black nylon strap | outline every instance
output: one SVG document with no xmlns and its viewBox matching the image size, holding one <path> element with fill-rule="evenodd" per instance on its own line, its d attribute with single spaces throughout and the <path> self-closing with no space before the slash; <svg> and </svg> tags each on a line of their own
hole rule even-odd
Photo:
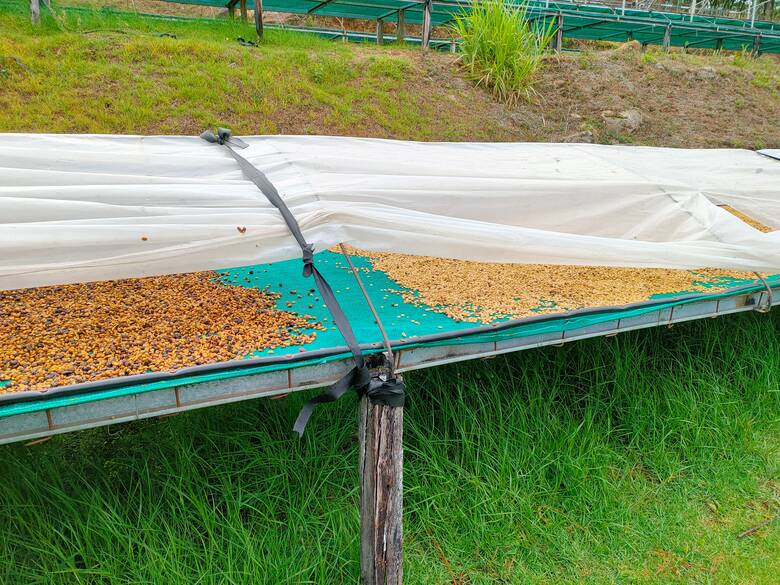
<svg viewBox="0 0 780 585">
<path fill-rule="evenodd" d="M 349 372 L 323 392 L 305 403 L 301 409 L 295 422 L 292 430 L 302 436 L 306 426 L 316 405 L 335 401 L 343 395 L 352 387 L 360 389 L 365 388 L 372 382 L 368 369 L 364 367 L 363 368 L 353 367 Z"/>
<path fill-rule="evenodd" d="M 312 399 L 303 406 L 294 426 L 294 430 L 301 436 L 316 404 L 335 401 L 351 387 L 364 388 L 370 381 L 370 376 L 366 367 L 364 357 L 350 324 L 330 286 L 314 264 L 314 246 L 307 242 L 296 219 L 274 186 L 265 174 L 236 152 L 235 148 L 245 149 L 248 145 L 239 139 L 232 137 L 229 129 L 219 128 L 216 136 L 210 131 L 203 132 L 200 137 L 209 142 L 224 145 L 239 165 L 244 175 L 255 184 L 273 206 L 278 209 L 293 236 L 301 248 L 303 264 L 303 277 L 313 276 L 320 295 L 332 316 L 334 323 L 347 344 L 354 358 L 355 366 L 351 371 L 323 393 Z"/>
<path fill-rule="evenodd" d="M 385 405 L 393 407 L 403 407 L 405 402 L 405 385 L 401 376 L 384 379 L 378 377 L 372 378 L 368 386 L 365 390 L 366 395 L 372 403 Z"/>
</svg>

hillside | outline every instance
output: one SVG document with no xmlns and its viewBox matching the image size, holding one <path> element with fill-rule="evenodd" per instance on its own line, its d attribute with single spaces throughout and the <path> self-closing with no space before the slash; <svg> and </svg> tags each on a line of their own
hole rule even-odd
<svg viewBox="0 0 780 585">
<path fill-rule="evenodd" d="M 214 123 L 229 126 L 237 133 L 332 134 L 423 140 L 586 140 L 689 147 L 780 147 L 780 61 L 768 55 L 755 60 L 741 55 L 687 55 L 682 53 L 640 52 L 630 44 L 616 49 L 549 57 L 530 100 L 510 110 L 460 75 L 455 56 L 409 48 L 346 44 L 271 30 L 261 47 L 241 47 L 236 38 L 253 38 L 251 26 L 225 20 L 191 23 L 102 14 L 66 14 L 34 35 L 23 16 L 0 13 L 0 71 L 4 79 L 0 102 L 0 131 L 196 134 Z"/>
</svg>

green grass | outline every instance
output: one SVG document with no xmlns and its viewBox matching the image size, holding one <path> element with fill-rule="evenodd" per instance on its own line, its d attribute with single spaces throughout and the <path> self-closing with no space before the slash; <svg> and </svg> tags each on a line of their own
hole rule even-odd
<svg viewBox="0 0 780 585">
<path fill-rule="evenodd" d="M 474 3 L 468 11 L 456 17 L 453 28 L 462 41 L 459 47 L 461 54 L 460 59 L 469 76 L 479 84 L 489 88 L 498 98 L 511 104 L 523 96 L 527 97 L 536 73 L 542 65 L 542 58 L 555 33 L 552 22 L 545 28 L 544 21 L 532 22 L 527 18 L 527 5 L 507 5 L 501 0 L 489 0 Z"/>
<path fill-rule="evenodd" d="M 780 513 L 780 461 L 778 457 L 780 399 L 780 317 L 747 315 L 635 333 L 410 374 L 405 427 L 405 553 L 407 583 L 774 583 L 780 566 L 780 523 L 768 526 L 751 537 L 738 539 L 738 533 Z M 286 401 L 254 401 L 162 419 L 68 435 L 36 447 L 8 446 L 0 451 L 3 496 L 0 500 L 0 583 L 355 583 L 359 577 L 355 400 L 352 396 L 318 411 L 301 442 L 289 430 L 304 396 L 295 395 Z"/>
<path fill-rule="evenodd" d="M 488 140 L 505 136 L 497 122 L 480 116 L 480 106 L 460 99 L 434 79 L 419 50 L 395 46 L 383 49 L 329 41 L 310 35 L 270 29 L 259 48 L 240 47 L 236 38 L 255 38 L 252 25 L 226 19 L 183 21 L 95 11 L 63 12 L 56 21 L 47 15 L 43 27 L 35 30 L 21 12 L 0 3 L 0 131 L 195 134 L 215 125 L 229 126 L 238 134 L 274 133 L 331 134 L 425 139 Z M 161 32 L 177 37 L 160 37 Z"/>
<path fill-rule="evenodd" d="M 780 513 L 780 317 L 755 314 L 692 323 L 410 374 L 405 443 L 405 543 L 407 584 L 580 583 L 775 583 L 780 569 L 780 520 L 741 540 L 736 535 Z M 317 412 L 301 442 L 289 429 L 306 395 L 294 395 L 285 401 L 253 401 L 166 418 L 59 436 L 40 446 L 0 446 L 0 583 L 122 584 L 355 583 L 359 577 L 355 398 L 350 396 Z M 431 73 L 415 51 L 332 44 L 310 37 L 273 33 L 259 49 L 240 48 L 233 39 L 252 33 L 248 26 L 227 22 L 180 23 L 89 12 L 33 32 L 19 12 L 0 10 L 0 131 L 151 132 L 196 133 L 219 122 L 240 132 L 313 131 L 429 139 L 495 138 L 498 132 L 473 102 L 464 114 L 441 88 L 442 80 L 419 82 Z M 156 37 L 157 32 L 175 33 L 176 39 Z"/>
</svg>

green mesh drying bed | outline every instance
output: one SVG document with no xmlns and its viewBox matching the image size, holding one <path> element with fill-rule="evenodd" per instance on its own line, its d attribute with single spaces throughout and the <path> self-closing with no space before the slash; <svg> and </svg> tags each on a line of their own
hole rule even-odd
<svg viewBox="0 0 780 585">
<path fill-rule="evenodd" d="M 662 323 L 752 309 L 766 293 L 763 284 L 750 280 L 734 280 L 718 285 L 730 287 L 726 292 L 690 293 L 675 290 L 626 307 L 594 307 L 567 314 L 547 314 L 510 321 L 499 319 L 489 324 L 458 321 L 423 305 L 406 302 L 400 286 L 381 271 L 374 270 L 369 259 L 357 256 L 354 260 L 397 353 L 397 366 L 408 369 L 506 351 L 544 344 Z M 326 327 L 308 344 L 256 352 L 239 361 L 205 371 L 186 370 L 151 380 L 134 377 L 104 381 L 97 387 L 80 385 L 44 393 L 22 393 L 24 401 L 0 404 L 0 442 L 5 442 L 3 424 L 47 413 L 48 432 L 60 432 L 50 413 L 104 401 L 108 404 L 123 399 L 175 389 L 176 408 L 183 409 L 178 388 L 200 386 L 217 389 L 239 379 L 273 375 L 278 387 L 270 388 L 270 393 L 320 385 L 328 382 L 335 370 L 326 368 L 328 364 L 348 364 L 349 353 L 324 304 L 299 293 L 313 288 L 312 280 L 302 277 L 300 260 L 224 270 L 219 277 L 225 285 L 251 287 L 279 293 L 277 308 L 310 315 Z M 317 265 L 333 288 L 349 319 L 358 340 L 368 355 L 382 352 L 381 337 L 366 303 L 343 256 L 329 251 L 316 255 Z M 29 437 L 47 434 L 44 430 L 21 434 L 14 428 L 5 435 Z M 293 383 L 295 370 L 308 371 L 306 383 Z M 780 286 L 780 275 L 767 279 L 771 287 Z M 143 416 L 136 406 L 135 418 Z M 289 383 L 278 386 L 278 379 Z"/>
</svg>

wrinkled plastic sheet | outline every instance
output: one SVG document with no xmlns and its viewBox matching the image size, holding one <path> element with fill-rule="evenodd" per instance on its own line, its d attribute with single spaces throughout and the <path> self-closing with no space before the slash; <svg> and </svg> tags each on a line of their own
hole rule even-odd
<svg viewBox="0 0 780 585">
<path fill-rule="evenodd" d="M 342 242 L 364 249 L 492 262 L 683 268 L 707 267 L 780 273 L 780 233 L 760 233 L 719 206 L 729 205 L 772 228 L 780 228 L 780 163 L 769 157 L 743 149 L 679 149 L 571 144 L 502 143 L 425 143 L 335 137 L 259 136 L 241 138 L 251 145 L 240 153 L 270 178 L 296 217 L 308 241 L 321 251 Z M 280 216 L 242 172 L 224 147 L 192 137 L 0 134 L 0 289 L 177 273 L 300 258 L 300 251 Z"/>
</svg>

